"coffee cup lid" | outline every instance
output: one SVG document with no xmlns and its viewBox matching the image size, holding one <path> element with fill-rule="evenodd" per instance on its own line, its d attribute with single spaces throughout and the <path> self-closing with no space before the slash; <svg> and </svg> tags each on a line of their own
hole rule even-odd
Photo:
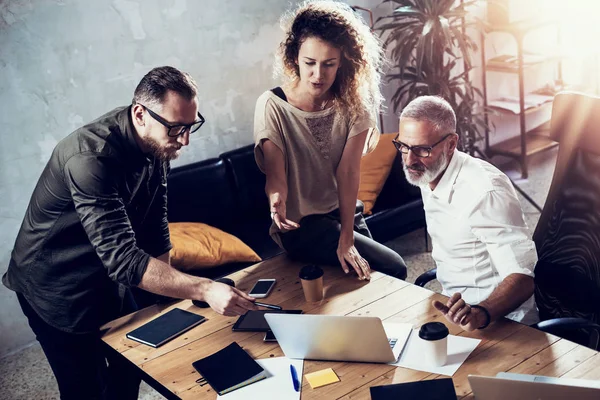
<svg viewBox="0 0 600 400">
<path fill-rule="evenodd" d="M 319 278 L 324 275 L 323 269 L 316 265 L 306 265 L 300 270 L 299 277 L 304 280 L 313 280 Z"/>
<path fill-rule="evenodd" d="M 426 340 L 439 340 L 444 338 L 448 336 L 449 331 L 445 324 L 438 322 L 430 322 L 422 325 L 419 331 L 419 338 Z"/>
</svg>

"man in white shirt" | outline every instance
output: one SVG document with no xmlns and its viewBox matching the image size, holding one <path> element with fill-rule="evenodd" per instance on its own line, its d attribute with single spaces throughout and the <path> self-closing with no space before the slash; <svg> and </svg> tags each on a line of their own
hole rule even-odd
<svg viewBox="0 0 600 400">
<path fill-rule="evenodd" d="M 428 231 L 432 239 L 432 254 L 437 266 L 437 278 L 449 300 L 446 304 L 434 300 L 433 306 L 444 313 L 449 321 L 470 331 L 485 328 L 491 322 L 504 316 L 529 325 L 539 320 L 533 296 L 534 286 L 534 267 L 538 259 L 534 242 L 529 238 L 521 207 L 513 187 L 507 176 L 490 164 L 457 150 L 456 117 L 450 105 L 440 97 L 422 96 L 414 100 L 405 107 L 400 117 L 399 134 L 394 143 L 397 149 L 402 152 L 405 173 L 408 182 L 421 188 Z"/>
</svg>

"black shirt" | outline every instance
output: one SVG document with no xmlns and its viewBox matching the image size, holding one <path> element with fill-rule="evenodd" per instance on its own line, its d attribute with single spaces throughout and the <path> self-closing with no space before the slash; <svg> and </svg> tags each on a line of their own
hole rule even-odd
<svg viewBox="0 0 600 400">
<path fill-rule="evenodd" d="M 152 255 L 156 257 L 169 251 L 171 247 L 167 220 L 166 183 L 169 164 L 143 154 L 135 140 L 130 107 L 122 107 L 114 110 L 72 133 L 57 145 L 34 190 L 12 252 L 8 270 L 2 279 L 5 286 L 14 291 L 22 293 L 41 318 L 54 327 L 68 332 L 81 333 L 95 331 L 104 323 L 118 316 L 121 304 L 120 293 L 126 287 L 138 285 Z"/>
</svg>

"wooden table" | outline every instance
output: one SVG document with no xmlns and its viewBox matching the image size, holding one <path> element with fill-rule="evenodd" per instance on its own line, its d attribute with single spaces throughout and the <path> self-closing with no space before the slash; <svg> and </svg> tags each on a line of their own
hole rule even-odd
<svg viewBox="0 0 600 400">
<path fill-rule="evenodd" d="M 166 397 L 173 399 L 216 399 L 216 393 L 207 385 L 202 387 L 195 383 L 199 376 L 192 366 L 192 362 L 216 352 L 233 341 L 237 342 L 256 359 L 283 356 L 281 349 L 276 343 L 263 342 L 264 333 L 232 332 L 231 327 L 237 319 L 222 316 L 209 309 L 196 308 L 188 299 L 166 305 L 153 306 L 113 321 L 104 327 L 109 329 L 103 337 L 104 342 L 138 367 L 144 380 Z M 445 321 L 444 317 L 430 305 L 433 299 L 444 300 L 444 296 L 406 282 L 375 272 L 370 282 L 362 282 L 351 276 L 345 276 L 341 268 L 325 268 L 325 299 L 319 303 L 306 303 L 298 277 L 301 265 L 281 255 L 230 275 L 238 288 L 248 291 L 258 278 L 277 278 L 277 285 L 266 301 L 282 306 L 286 309 L 302 309 L 305 313 L 366 316 L 376 316 L 387 321 L 412 323 L 416 327 L 431 321 Z M 505 319 L 494 324 L 482 331 L 467 332 L 456 326 L 448 324 L 451 334 L 476 338 L 483 340 L 452 378 L 459 398 L 473 399 L 467 378 L 469 374 L 492 376 L 501 371 L 571 378 L 600 379 L 600 356 L 598 352 L 566 340 Z M 304 374 L 330 367 L 337 373 L 341 382 L 312 390 L 305 378 L 302 382 L 301 399 L 370 399 L 369 387 L 380 385 L 438 378 L 443 376 L 384 364 L 304 361 Z M 175 306 L 208 317 L 207 321 L 157 349 L 126 339 L 125 334 Z"/>
</svg>

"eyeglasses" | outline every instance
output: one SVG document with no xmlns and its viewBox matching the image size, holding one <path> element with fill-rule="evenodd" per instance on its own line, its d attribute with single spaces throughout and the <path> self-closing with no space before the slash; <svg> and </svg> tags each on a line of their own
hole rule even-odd
<svg viewBox="0 0 600 400">
<path fill-rule="evenodd" d="M 198 120 L 191 124 L 187 124 L 171 125 L 167 121 L 144 105 L 137 103 L 140 105 L 157 121 L 168 129 L 167 135 L 170 137 L 177 137 L 186 133 L 186 132 L 193 133 L 197 131 L 204 124 L 205 120 L 203 116 L 198 112 L 197 114 Z"/>
<path fill-rule="evenodd" d="M 448 133 L 437 142 L 430 146 L 410 146 L 397 140 L 399 135 L 392 141 L 397 150 L 404 154 L 408 154 L 410 150 L 417 156 L 423 158 L 429 157 L 433 148 L 444 141 L 445 139 L 454 134 L 455 133 Z"/>
</svg>

